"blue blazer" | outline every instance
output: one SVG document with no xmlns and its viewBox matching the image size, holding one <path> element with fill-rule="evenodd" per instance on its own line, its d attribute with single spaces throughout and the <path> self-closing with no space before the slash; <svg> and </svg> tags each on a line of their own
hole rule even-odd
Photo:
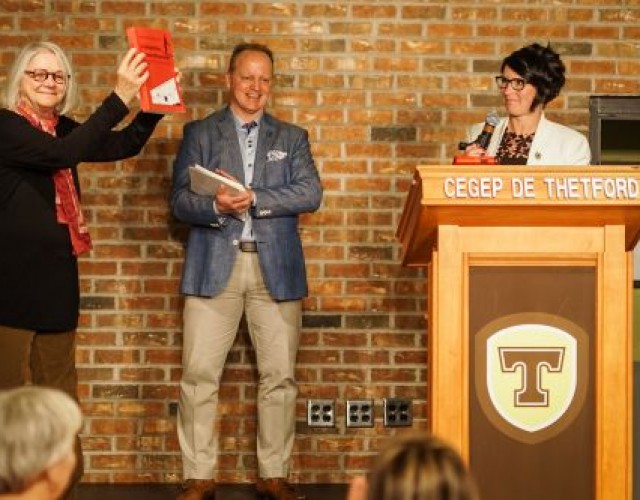
<svg viewBox="0 0 640 500">
<path fill-rule="evenodd" d="M 252 208 L 253 230 L 258 247 L 258 256 L 265 284 L 273 299 L 281 301 L 299 299 L 307 295 L 306 269 L 298 225 L 298 214 L 318 210 L 322 197 L 322 188 L 310 149 L 307 132 L 302 128 L 279 120 L 265 113 L 261 118 L 252 185 L 256 195 L 256 205 Z M 219 168 L 228 172 L 244 184 L 243 162 L 232 111 L 227 107 L 200 120 L 185 124 L 182 144 L 174 162 L 171 198 L 171 210 L 176 218 L 191 225 L 182 276 L 181 289 L 182 294 L 211 297 L 225 289 L 237 255 L 243 224 L 238 218 L 214 212 L 213 196 L 198 195 L 189 190 L 188 167 L 197 164 L 212 170 Z"/>
</svg>

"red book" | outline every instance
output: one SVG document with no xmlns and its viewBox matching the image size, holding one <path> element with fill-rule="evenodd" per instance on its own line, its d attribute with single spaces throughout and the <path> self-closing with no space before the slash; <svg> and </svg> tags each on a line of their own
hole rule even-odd
<svg viewBox="0 0 640 500">
<path fill-rule="evenodd" d="M 181 112 L 186 111 L 182 98 L 180 89 L 176 77 L 174 51 L 169 32 L 160 29 L 141 27 L 131 27 L 126 30 L 127 37 L 130 47 L 135 48 L 146 54 L 145 60 L 148 64 L 149 78 L 140 89 L 140 104 L 143 111 L 162 113 Z"/>
</svg>

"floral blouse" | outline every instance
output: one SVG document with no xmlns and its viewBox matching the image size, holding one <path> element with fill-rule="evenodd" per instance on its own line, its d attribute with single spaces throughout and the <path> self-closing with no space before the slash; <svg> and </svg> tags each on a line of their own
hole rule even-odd
<svg viewBox="0 0 640 500">
<path fill-rule="evenodd" d="M 513 165 L 523 165 L 527 164 L 532 142 L 535 135 L 535 133 L 527 135 L 520 135 L 510 131 L 506 131 L 503 136 L 501 142 L 497 151 L 496 156 L 500 164 Z"/>
</svg>

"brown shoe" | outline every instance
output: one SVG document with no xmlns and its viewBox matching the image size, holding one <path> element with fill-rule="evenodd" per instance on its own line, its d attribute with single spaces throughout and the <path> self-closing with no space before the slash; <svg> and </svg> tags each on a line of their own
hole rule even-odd
<svg viewBox="0 0 640 500">
<path fill-rule="evenodd" d="M 216 484 L 214 480 L 206 479 L 187 479 L 182 485 L 182 492 L 178 495 L 177 500 L 215 500 L 215 492 Z"/>
<path fill-rule="evenodd" d="M 258 478 L 256 485 L 256 490 L 259 498 L 266 500 L 305 500 L 305 495 L 298 495 L 292 485 L 282 478 L 268 478 L 266 479 Z"/>
</svg>

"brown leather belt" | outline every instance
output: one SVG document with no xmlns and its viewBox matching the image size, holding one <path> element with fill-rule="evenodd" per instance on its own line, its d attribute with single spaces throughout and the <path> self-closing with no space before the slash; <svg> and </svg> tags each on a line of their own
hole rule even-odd
<svg viewBox="0 0 640 500">
<path fill-rule="evenodd" d="M 239 244 L 239 250 L 243 252 L 251 252 L 255 253 L 258 251 L 257 244 L 255 241 L 240 241 Z"/>
</svg>

